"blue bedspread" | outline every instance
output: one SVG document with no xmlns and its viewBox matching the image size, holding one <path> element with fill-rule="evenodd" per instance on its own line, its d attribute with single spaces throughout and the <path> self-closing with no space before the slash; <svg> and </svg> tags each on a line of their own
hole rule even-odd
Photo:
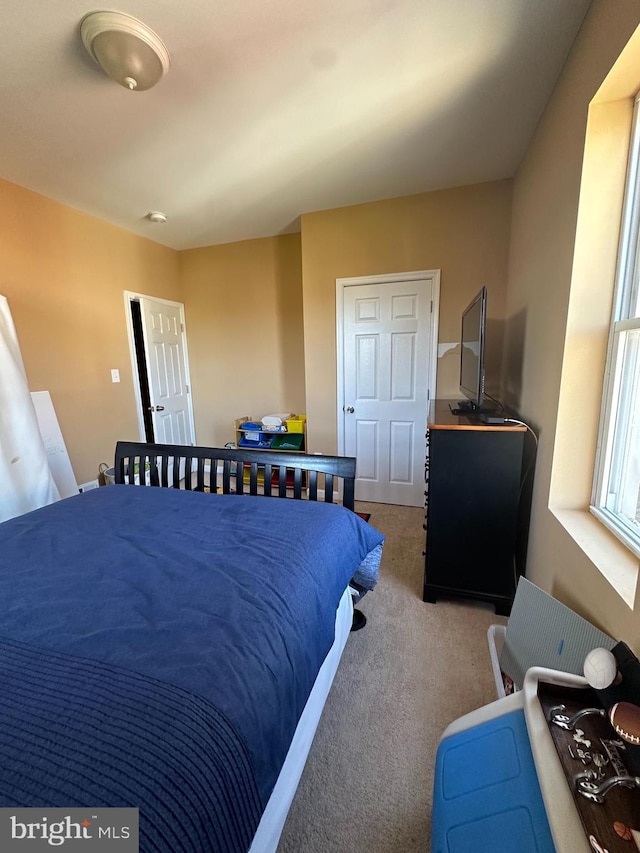
<svg viewBox="0 0 640 853">
<path fill-rule="evenodd" d="M 71 498 L 0 525 L 0 636 L 16 654 L 26 655 L 35 664 L 34 647 L 58 655 L 57 662 L 76 666 L 78 658 L 92 661 L 101 678 L 142 689 L 137 680 L 174 692 L 176 708 L 188 698 L 211 711 L 206 725 L 223 730 L 228 754 L 234 754 L 244 786 L 243 803 L 232 802 L 237 794 L 205 794 L 218 801 L 210 819 L 234 822 L 233 810 L 242 807 L 241 823 L 253 831 L 274 784 L 298 720 L 322 662 L 332 643 L 336 608 L 342 592 L 364 558 L 381 543 L 383 536 L 355 515 L 338 506 L 260 497 L 215 495 L 116 485 Z M 27 795 L 15 795 L 16 752 L 0 756 L 0 805 L 27 803 Z M 157 703 L 141 708 L 137 725 L 168 735 L 166 724 L 149 716 Z M 47 666 L 33 678 L 55 695 L 60 672 Z M 11 693 L 19 678 L 5 667 L 0 670 L 0 691 Z M 97 777 L 104 776 L 99 749 L 89 770 Z M 79 804 L 84 804 L 81 773 L 76 782 Z M 76 707 L 65 686 L 63 703 Z M 145 806 L 141 803 L 141 831 L 145 830 Z M 190 849 L 210 849 L 206 840 Z M 61 770 L 66 778 L 73 756 Z M 120 748 L 127 754 L 125 730 Z"/>
<path fill-rule="evenodd" d="M 0 708 L 0 804 L 4 807 L 131 807 L 140 809 L 140 851 L 231 853 L 249 849 L 262 810 L 248 755 L 228 720 L 211 703 L 186 691 L 117 667 L 0 640 L 0 684 L 3 692 Z"/>
</svg>

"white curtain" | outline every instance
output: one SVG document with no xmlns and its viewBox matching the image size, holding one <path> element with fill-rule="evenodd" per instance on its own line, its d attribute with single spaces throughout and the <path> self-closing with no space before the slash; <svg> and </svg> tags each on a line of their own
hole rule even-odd
<svg viewBox="0 0 640 853">
<path fill-rule="evenodd" d="M 12 317 L 6 297 L 0 295 L 0 522 L 58 500 L 60 496 L 52 475 L 46 451 L 40 433 L 36 415 L 29 390 L 20 349 Z"/>
</svg>

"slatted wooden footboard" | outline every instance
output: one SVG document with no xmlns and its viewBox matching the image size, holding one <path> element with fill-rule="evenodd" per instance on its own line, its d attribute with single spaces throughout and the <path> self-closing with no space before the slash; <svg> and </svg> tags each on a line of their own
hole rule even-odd
<svg viewBox="0 0 640 853">
<path fill-rule="evenodd" d="M 318 500 L 321 493 L 325 502 L 334 502 L 334 492 L 342 485 L 342 504 L 350 510 L 354 509 L 356 458 L 269 451 L 174 445 L 121 441 L 116 444 L 115 463 L 115 482 L 191 490 L 258 495 L 286 498 Z"/>
</svg>

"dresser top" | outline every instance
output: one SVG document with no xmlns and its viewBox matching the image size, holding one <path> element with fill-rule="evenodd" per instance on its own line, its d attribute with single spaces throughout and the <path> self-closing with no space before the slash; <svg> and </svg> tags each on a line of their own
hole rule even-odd
<svg viewBox="0 0 640 853">
<path fill-rule="evenodd" d="M 472 413 L 463 415 L 454 415 L 450 409 L 456 408 L 457 400 L 438 400 L 430 401 L 427 425 L 428 429 L 460 430 L 505 431 L 526 431 L 526 426 L 519 423 L 487 424 L 482 421 L 480 416 Z M 504 417 L 510 417 L 509 413 L 504 413 Z"/>
</svg>

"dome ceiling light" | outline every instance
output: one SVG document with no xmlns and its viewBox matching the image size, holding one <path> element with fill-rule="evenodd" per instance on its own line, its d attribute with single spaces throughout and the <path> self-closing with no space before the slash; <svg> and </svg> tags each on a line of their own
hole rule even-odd
<svg viewBox="0 0 640 853">
<path fill-rule="evenodd" d="M 142 91 L 149 89 L 159 82 L 169 68 L 170 58 L 167 48 L 159 37 L 144 24 L 135 18 L 123 13 L 111 11 L 96 11 L 85 15 L 80 24 L 80 34 L 85 48 L 111 78 L 129 90 Z"/>
</svg>

